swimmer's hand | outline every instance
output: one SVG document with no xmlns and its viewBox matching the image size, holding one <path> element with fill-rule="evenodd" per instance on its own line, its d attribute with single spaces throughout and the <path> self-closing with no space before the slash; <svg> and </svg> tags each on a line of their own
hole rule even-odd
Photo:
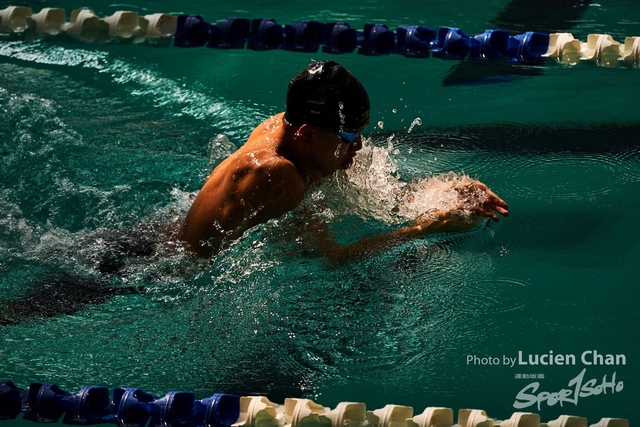
<svg viewBox="0 0 640 427">
<path fill-rule="evenodd" d="M 484 184 L 478 181 L 472 181 L 463 185 L 456 186 L 454 189 L 459 193 L 463 206 L 460 207 L 461 210 L 465 210 L 481 217 L 487 217 L 497 222 L 499 218 L 496 214 L 496 212 L 504 216 L 508 216 L 508 204 L 498 196 Z"/>
<path fill-rule="evenodd" d="M 414 226 L 410 226 L 406 231 L 412 234 L 423 235 L 440 232 L 458 232 L 472 230 L 483 218 L 489 218 L 494 221 L 499 221 L 498 213 L 505 217 L 509 215 L 507 203 L 494 193 L 484 183 L 474 181 L 454 188 L 461 196 L 461 206 L 450 210 L 437 210 L 427 212 L 418 219 Z"/>
</svg>

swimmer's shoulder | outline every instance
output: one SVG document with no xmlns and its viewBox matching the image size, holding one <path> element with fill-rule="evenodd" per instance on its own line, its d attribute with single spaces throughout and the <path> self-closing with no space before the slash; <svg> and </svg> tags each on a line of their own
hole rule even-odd
<svg viewBox="0 0 640 427">
<path fill-rule="evenodd" d="M 256 183 L 270 197 L 279 196 L 277 197 L 286 196 L 298 201 L 302 200 L 306 191 L 304 180 L 296 167 L 290 160 L 278 155 L 274 155 L 264 159 L 260 164 L 255 166 L 252 172 Z"/>
<path fill-rule="evenodd" d="M 253 130 L 248 139 L 247 142 L 251 142 L 255 140 L 258 140 L 269 135 L 276 134 L 282 131 L 284 127 L 284 123 L 283 119 L 284 113 L 279 113 L 266 119 Z"/>
</svg>

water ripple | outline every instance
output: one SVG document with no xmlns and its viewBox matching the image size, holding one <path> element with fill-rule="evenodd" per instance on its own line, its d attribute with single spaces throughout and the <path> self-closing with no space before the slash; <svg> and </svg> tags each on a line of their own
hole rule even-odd
<svg viewBox="0 0 640 427">
<path fill-rule="evenodd" d="M 500 191 L 513 196 L 563 200 L 594 200 L 611 193 L 621 186 L 640 182 L 640 150 L 638 144 L 638 126 L 633 124 L 613 123 L 596 125 L 580 124 L 569 124 L 563 127 L 555 126 L 518 126 L 514 125 L 468 126 L 460 129 L 433 131 L 426 134 L 410 134 L 394 141 L 400 157 L 399 170 L 407 169 L 411 175 L 438 174 L 454 171 L 462 171 L 472 177 L 491 183 L 499 183 Z M 407 160 L 403 152 L 420 152 L 420 160 Z M 385 136 L 378 135 L 379 140 Z"/>
</svg>

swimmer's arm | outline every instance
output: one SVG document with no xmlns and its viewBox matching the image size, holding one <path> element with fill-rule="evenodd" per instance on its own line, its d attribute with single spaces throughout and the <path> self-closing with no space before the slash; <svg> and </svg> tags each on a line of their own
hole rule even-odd
<svg viewBox="0 0 640 427">
<path fill-rule="evenodd" d="M 471 230 L 484 218 L 488 218 L 494 221 L 499 221 L 498 213 L 503 216 L 508 216 L 508 205 L 494 193 L 483 184 L 478 183 L 487 195 L 487 199 L 482 205 L 464 209 L 471 215 L 464 218 L 457 214 L 457 210 L 436 212 L 430 219 L 422 219 L 412 225 L 404 227 L 392 232 L 364 239 L 347 246 L 339 244 L 331 238 L 327 225 L 319 222 L 310 223 L 308 229 L 313 232 L 313 240 L 324 256 L 336 262 L 341 262 L 359 259 L 399 246 L 411 240 L 433 234 L 448 232 L 461 232 Z"/>
<path fill-rule="evenodd" d="M 413 225 L 404 227 L 391 232 L 362 239 L 349 245 L 342 245 L 334 241 L 327 225 L 316 220 L 307 224 L 308 236 L 321 255 L 336 263 L 352 261 L 368 257 L 399 246 L 414 239 L 441 232 L 457 232 L 469 230 L 476 226 L 478 222 L 466 222 L 453 217 L 450 213 L 443 213 L 434 220 L 423 220 Z"/>
</svg>

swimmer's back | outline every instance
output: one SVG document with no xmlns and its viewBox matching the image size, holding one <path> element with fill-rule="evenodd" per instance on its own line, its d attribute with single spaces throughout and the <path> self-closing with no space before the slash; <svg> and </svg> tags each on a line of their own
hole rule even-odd
<svg viewBox="0 0 640 427">
<path fill-rule="evenodd" d="M 225 239 L 234 239 L 241 236 L 245 231 L 255 225 L 280 216 L 296 207 L 304 196 L 305 188 L 302 178 L 293 163 L 278 153 L 278 142 L 282 135 L 280 114 L 267 120 L 257 127 L 244 145 L 220 164 L 210 175 L 188 213 L 181 232 L 181 237 L 194 251 L 203 256 L 209 256 L 216 251 Z"/>
</svg>

